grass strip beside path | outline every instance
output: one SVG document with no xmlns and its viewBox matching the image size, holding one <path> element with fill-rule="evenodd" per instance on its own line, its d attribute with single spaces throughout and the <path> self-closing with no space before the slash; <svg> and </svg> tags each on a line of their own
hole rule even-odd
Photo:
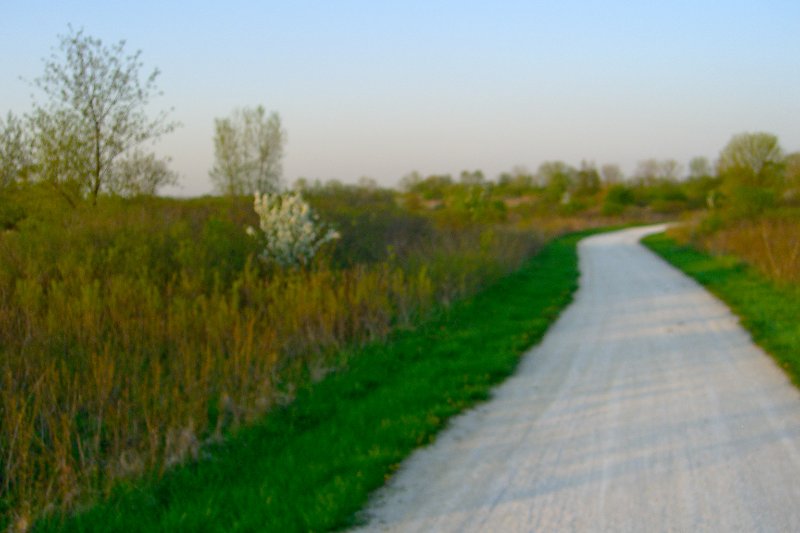
<svg viewBox="0 0 800 533">
<path fill-rule="evenodd" d="M 118 490 L 109 500 L 65 521 L 56 517 L 36 525 L 36 531 L 321 531 L 351 526 L 356 512 L 364 506 L 371 491 L 383 485 L 397 466 L 412 450 L 433 440 L 448 418 L 487 398 L 492 387 L 513 372 L 522 353 L 537 342 L 572 297 L 578 281 L 576 243 L 585 233 L 572 235 L 551 242 L 523 268 L 470 299 L 455 304 L 447 313 L 411 331 L 397 332 L 389 342 L 366 347 L 346 367 L 299 394 L 291 406 L 272 412 L 263 422 L 240 431 L 235 437 L 211 450 L 210 458 L 172 470 L 161 480 L 138 483 Z"/>
<path fill-rule="evenodd" d="M 713 256 L 699 251 L 689 246 L 679 244 L 665 234 L 657 234 L 643 239 L 645 245 L 682 271 L 693 278 L 726 303 L 731 310 L 738 316 L 743 327 L 749 331 L 754 341 L 772 356 L 785 371 L 796 385 L 800 386 L 800 287 L 780 285 L 770 280 L 734 256 Z"/>
</svg>

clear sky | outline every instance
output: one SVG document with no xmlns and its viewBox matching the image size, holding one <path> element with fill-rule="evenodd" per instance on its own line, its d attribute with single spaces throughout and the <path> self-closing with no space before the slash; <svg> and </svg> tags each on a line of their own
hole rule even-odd
<svg viewBox="0 0 800 533">
<path fill-rule="evenodd" d="M 184 125 L 161 141 L 156 150 L 173 158 L 173 166 L 181 175 L 182 189 L 167 192 L 194 196 L 211 190 L 208 173 L 213 161 L 213 118 L 227 116 L 235 107 L 261 105 L 278 112 L 288 133 L 283 177 L 290 183 L 300 176 L 352 182 L 365 175 L 389 186 L 414 169 L 426 175 L 481 169 L 491 178 L 520 164 L 534 171 L 542 161 L 559 159 L 576 166 L 582 160 L 618 164 L 629 173 L 640 159 L 673 158 L 684 164 L 699 154 L 713 160 L 734 133 L 763 130 L 777 135 L 786 150 L 800 150 L 800 4 L 797 0 L 559 1 L 379 0 L 365 1 L 233 1 L 0 0 L 0 113 L 28 111 L 33 89 L 19 77 L 30 80 L 41 74 L 43 62 L 70 25 L 110 44 L 125 38 L 130 50 L 141 49 L 146 70 L 158 66 L 163 96 L 153 102 L 154 109 L 175 108 L 172 116 Z"/>
</svg>

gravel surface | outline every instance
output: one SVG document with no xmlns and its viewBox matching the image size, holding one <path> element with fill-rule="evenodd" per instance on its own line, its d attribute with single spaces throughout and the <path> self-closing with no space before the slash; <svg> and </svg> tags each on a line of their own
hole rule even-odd
<svg viewBox="0 0 800 533">
<path fill-rule="evenodd" d="M 457 532 L 574 531 L 800 531 L 800 395 L 771 359 L 755 346 L 727 308 L 703 289 L 637 243 L 641 237 L 664 227 L 631 229 L 589 238 L 580 243 L 581 286 L 575 299 L 539 345 L 527 353 L 515 375 L 494 391 L 491 401 L 455 419 L 434 444 L 413 454 L 386 487 L 377 493 L 366 513 L 369 531 Z"/>
</svg>

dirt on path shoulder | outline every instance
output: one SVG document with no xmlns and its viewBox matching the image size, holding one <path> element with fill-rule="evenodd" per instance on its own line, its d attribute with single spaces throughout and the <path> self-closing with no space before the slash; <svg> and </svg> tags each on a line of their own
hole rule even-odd
<svg viewBox="0 0 800 533">
<path fill-rule="evenodd" d="M 581 286 L 574 301 L 538 346 L 527 353 L 516 374 L 496 390 L 488 403 L 455 419 L 433 445 L 419 451 L 406 461 L 387 487 L 376 494 L 367 512 L 367 531 L 449 532 L 586 531 L 799 531 L 800 522 L 800 395 L 771 359 L 755 346 L 727 308 L 703 289 L 637 243 L 643 236 L 662 230 L 663 226 L 631 229 L 589 238 L 580 243 Z"/>
</svg>

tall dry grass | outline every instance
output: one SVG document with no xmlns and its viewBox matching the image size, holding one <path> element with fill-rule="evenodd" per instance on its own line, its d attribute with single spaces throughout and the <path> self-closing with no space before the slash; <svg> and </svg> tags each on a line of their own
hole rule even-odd
<svg viewBox="0 0 800 533">
<path fill-rule="evenodd" d="M 342 347 L 382 339 L 396 326 L 412 324 L 435 306 L 456 299 L 520 265 L 540 242 L 530 234 L 493 229 L 434 232 L 412 245 L 402 257 L 336 269 L 322 262 L 307 270 L 270 270 L 256 261 L 241 228 L 248 215 L 227 216 L 225 209 L 176 203 L 127 206 L 123 204 L 28 221 L 0 236 L 0 522 L 23 524 L 47 508 L 68 507 L 111 489 L 120 479 L 155 472 L 202 453 L 204 443 L 266 413 L 274 404 L 291 400 L 293 390 L 309 380 L 318 379 L 337 363 L 333 354 Z"/>
<path fill-rule="evenodd" d="M 702 232 L 694 238 L 703 248 L 714 253 L 723 253 L 735 255 L 758 269 L 767 276 L 779 282 L 795 284 L 800 283 L 800 213 L 778 213 L 753 219 L 731 221 L 710 232 Z"/>
</svg>

